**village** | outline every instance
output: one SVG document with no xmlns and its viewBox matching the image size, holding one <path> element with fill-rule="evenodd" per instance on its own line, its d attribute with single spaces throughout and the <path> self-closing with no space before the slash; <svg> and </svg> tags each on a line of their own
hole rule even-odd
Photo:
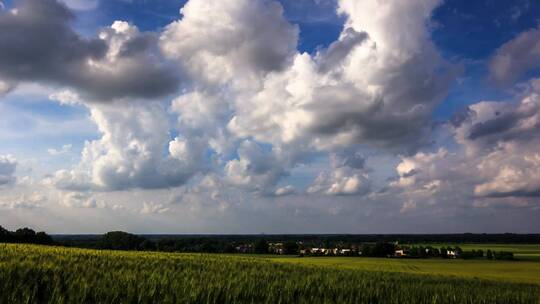
<svg viewBox="0 0 540 304">
<path fill-rule="evenodd" d="M 397 242 L 385 243 L 366 243 L 359 245 L 336 246 L 330 247 L 312 246 L 306 245 L 301 242 L 296 243 L 297 249 L 289 242 L 272 242 L 268 244 L 268 253 L 281 255 L 286 254 L 296 254 L 300 257 L 309 256 L 322 256 L 375 257 L 398 258 L 434 258 L 455 259 L 459 258 L 464 259 L 484 259 L 513 260 L 513 254 L 512 252 L 486 250 L 486 253 L 482 249 L 467 251 L 463 251 L 459 246 L 451 247 L 447 247 L 443 246 L 438 248 L 432 246 L 412 245 L 401 245 Z"/>
</svg>

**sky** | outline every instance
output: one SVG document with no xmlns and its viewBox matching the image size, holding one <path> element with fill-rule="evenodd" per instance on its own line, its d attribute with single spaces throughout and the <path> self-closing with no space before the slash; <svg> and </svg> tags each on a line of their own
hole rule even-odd
<svg viewBox="0 0 540 304">
<path fill-rule="evenodd" d="M 101 233 L 117 229 L 137 233 L 218 234 L 301 233 L 540 233 L 540 6 L 540 2 L 525 0 L 504 1 L 426 0 L 397 1 L 371 0 L 186 0 L 0 0 L 0 225 L 12 229 L 26 226 L 52 233 Z"/>
</svg>

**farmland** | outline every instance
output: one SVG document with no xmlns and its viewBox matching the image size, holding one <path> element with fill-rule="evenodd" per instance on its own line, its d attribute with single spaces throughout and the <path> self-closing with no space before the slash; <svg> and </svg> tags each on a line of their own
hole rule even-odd
<svg viewBox="0 0 540 304">
<path fill-rule="evenodd" d="M 216 254 L 188 254 L 89 250 L 29 245 L 0 245 L 0 303 L 152 303 L 159 299 L 160 303 L 398 303 L 538 303 L 540 298 L 540 286 L 537 281 L 528 282 L 525 276 L 534 274 L 535 269 L 518 280 L 486 280 L 467 275 L 457 276 L 442 276 L 435 269 L 441 269 L 441 265 L 432 268 L 424 266 L 417 272 L 414 264 L 410 264 L 412 271 L 399 270 L 405 265 L 382 266 L 381 270 L 371 266 L 360 267 L 361 260 L 374 266 L 378 260 L 384 264 L 394 261 L 383 259 L 356 258 L 355 262 L 350 258 L 278 258 L 239 256 L 228 256 Z M 459 261 L 448 261 L 450 266 L 464 268 L 471 265 L 453 263 Z M 501 261 L 490 261 L 494 266 Z M 514 262 L 516 266 L 526 262 Z M 395 263 L 409 263 L 404 260 Z M 352 263 L 351 267 L 343 266 Z"/>
<path fill-rule="evenodd" d="M 273 260 L 277 262 L 322 266 L 345 269 L 354 269 L 364 271 L 375 271 L 409 273 L 424 274 L 466 278 L 475 278 L 511 282 L 531 283 L 540 284 L 540 245 L 532 244 L 451 244 L 458 245 L 464 250 L 468 251 L 481 249 L 485 251 L 489 249 L 499 251 L 508 251 L 514 253 L 517 261 L 464 260 L 432 259 L 391 259 L 344 257 L 309 257 L 299 258 L 291 256 L 284 257 L 274 256 Z M 443 247 L 449 244 L 424 244 L 426 246 Z"/>
<path fill-rule="evenodd" d="M 540 284 L 540 262 L 520 261 L 499 261 L 477 260 L 467 260 L 419 259 L 396 259 L 374 258 L 342 257 L 307 257 L 301 258 L 291 257 L 273 258 L 275 262 L 322 266 L 345 269 L 352 269 L 364 271 L 373 271 L 392 272 L 447 276 L 465 278 L 474 278 L 514 282 L 531 283 Z"/>
</svg>

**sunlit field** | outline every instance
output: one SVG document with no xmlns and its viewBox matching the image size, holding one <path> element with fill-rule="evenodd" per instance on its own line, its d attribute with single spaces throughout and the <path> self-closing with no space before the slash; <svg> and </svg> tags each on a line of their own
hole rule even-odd
<svg viewBox="0 0 540 304">
<path fill-rule="evenodd" d="M 513 282 L 531 283 L 540 284 L 540 262 L 524 261 L 501 261 L 479 260 L 464 260 L 458 259 L 454 260 L 442 259 L 396 259 L 374 258 L 342 257 L 305 257 L 301 258 L 293 257 L 285 257 L 281 258 L 274 258 L 273 261 L 287 263 L 306 265 L 328 266 L 333 268 L 350 269 L 365 271 L 375 271 L 409 273 L 429 275 L 451 276 L 462 278 L 474 278 Z"/>
<path fill-rule="evenodd" d="M 458 244 L 462 249 L 466 251 L 482 249 L 485 253 L 489 249 L 493 251 L 506 251 L 514 253 L 514 258 L 521 260 L 535 260 L 540 262 L 540 244 Z M 440 247 L 448 244 L 428 244 L 434 247 Z"/>
<path fill-rule="evenodd" d="M 418 261 L 398 261 L 383 259 L 345 258 L 282 258 L 278 259 L 203 254 L 180 254 L 90 250 L 28 245 L 5 245 L 0 245 L 0 303 L 154 303 L 158 298 L 160 303 L 538 303 L 540 298 L 540 286 L 536 280 L 524 284 L 526 273 L 520 279 L 511 281 L 478 279 L 471 276 L 440 276 L 442 263 L 436 267 L 418 266 Z M 450 268 L 465 268 L 471 265 L 456 261 L 447 261 Z M 358 265 L 375 265 L 378 261 L 382 267 L 362 267 Z M 402 270 L 410 263 L 410 273 Z M 493 260 L 493 266 L 501 263 Z"/>
<path fill-rule="evenodd" d="M 536 244 L 451 244 L 453 247 L 457 245 L 466 251 L 477 250 L 509 251 L 514 253 L 516 261 L 475 260 L 449 259 L 392 259 L 345 257 L 305 257 L 299 258 L 295 256 L 266 256 L 277 262 L 334 267 L 346 269 L 355 269 L 365 271 L 379 271 L 424 274 L 470 278 L 476 278 L 502 281 L 540 284 L 540 245 Z M 432 244 L 424 244 L 424 246 L 443 247 L 449 244 Z"/>
</svg>

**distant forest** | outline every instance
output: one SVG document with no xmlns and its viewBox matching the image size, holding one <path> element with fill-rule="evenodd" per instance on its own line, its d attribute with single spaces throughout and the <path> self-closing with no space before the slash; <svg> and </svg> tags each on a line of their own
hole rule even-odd
<svg viewBox="0 0 540 304">
<path fill-rule="evenodd" d="M 460 234 L 401 234 L 340 235 L 336 234 L 320 235 L 267 235 L 263 234 L 253 235 L 137 235 L 119 231 L 109 232 L 103 235 L 49 235 L 44 232 L 37 232 L 28 228 L 24 228 L 13 231 L 6 230 L 0 226 L 0 242 L 45 244 L 72 247 L 99 249 L 126 250 L 146 250 L 170 252 L 245 253 L 268 253 L 268 245 L 282 243 L 285 253 L 294 254 L 302 247 L 347 248 L 364 244 L 384 244 L 388 243 L 404 245 L 425 244 L 460 244 L 469 243 L 540 244 L 540 234 L 474 234 L 470 233 Z"/>
<path fill-rule="evenodd" d="M 55 243 L 51 236 L 48 235 L 44 232 L 35 232 L 34 230 L 27 228 L 22 228 L 15 231 L 10 231 L 0 226 L 0 243 L 4 242 L 5 243 L 25 243 L 38 244 L 51 245 Z"/>
<path fill-rule="evenodd" d="M 268 242 L 286 242 L 290 241 L 301 242 L 307 244 L 318 244 L 322 246 L 331 247 L 340 244 L 352 244 L 386 242 L 396 242 L 400 244 L 419 244 L 430 243 L 453 244 L 467 243 L 502 244 L 540 244 L 540 234 L 515 234 L 511 233 L 497 234 L 479 234 L 465 233 L 463 234 L 278 234 L 218 235 L 180 235 L 150 234 L 136 235 L 139 237 L 155 243 L 183 243 L 187 246 L 192 246 L 208 244 L 222 245 L 232 243 L 255 243 L 259 240 L 264 240 Z M 98 248 L 103 235 L 52 235 L 53 239 L 59 243 L 68 246 Z"/>
</svg>

